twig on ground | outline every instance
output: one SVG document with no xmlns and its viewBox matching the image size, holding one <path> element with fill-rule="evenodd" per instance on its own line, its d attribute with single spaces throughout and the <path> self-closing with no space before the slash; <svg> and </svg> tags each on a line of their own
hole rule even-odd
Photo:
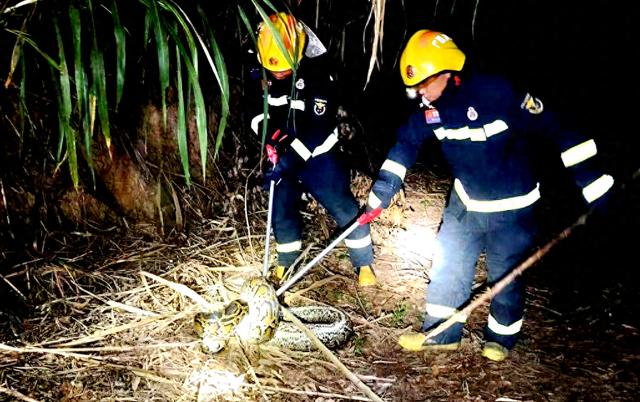
<svg viewBox="0 0 640 402">
<path fill-rule="evenodd" d="M 286 319 L 294 323 L 296 327 L 306 334 L 306 335 L 312 342 L 317 349 L 323 353 L 349 380 L 372 400 L 378 402 L 383 402 L 383 400 L 379 397 L 341 362 L 315 335 L 312 331 L 308 329 L 305 325 L 286 308 L 282 307 L 283 315 L 284 313 Z"/>
<path fill-rule="evenodd" d="M 30 402 L 40 402 L 37 400 L 29 397 L 17 391 L 7 388 L 0 386 L 0 393 L 3 393 L 8 395 L 12 397 L 20 399 L 21 401 Z"/>
</svg>

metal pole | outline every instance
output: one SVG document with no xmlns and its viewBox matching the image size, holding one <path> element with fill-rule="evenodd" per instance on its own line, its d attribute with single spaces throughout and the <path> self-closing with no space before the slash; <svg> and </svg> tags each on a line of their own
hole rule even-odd
<svg viewBox="0 0 640 402">
<path fill-rule="evenodd" d="M 296 274 L 281 286 L 276 292 L 277 296 L 281 295 L 300 279 L 306 272 L 316 264 L 327 254 L 333 249 L 359 226 L 370 222 L 376 218 L 381 214 L 382 210 L 380 207 L 366 213 L 364 213 L 350 226 L 324 249 L 313 259 L 296 273 Z"/>
<path fill-rule="evenodd" d="M 356 221 L 346 230 L 337 238 L 333 241 L 315 257 L 308 263 L 302 268 L 291 278 L 276 291 L 277 296 L 279 296 L 287 290 L 294 284 L 311 268 L 318 262 L 327 254 L 339 243 L 356 229 L 360 224 L 360 223 Z"/>
<path fill-rule="evenodd" d="M 270 182 L 269 199 L 268 203 L 267 222 L 265 243 L 265 247 L 263 263 L 263 269 L 262 273 L 263 277 L 267 276 L 269 264 L 270 238 L 272 216 L 273 202 L 275 182 L 272 179 Z"/>
</svg>

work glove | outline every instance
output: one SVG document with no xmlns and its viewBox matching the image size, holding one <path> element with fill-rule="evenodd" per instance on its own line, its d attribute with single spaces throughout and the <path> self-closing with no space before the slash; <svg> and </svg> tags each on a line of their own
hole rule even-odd
<svg viewBox="0 0 640 402">
<path fill-rule="evenodd" d="M 264 174 L 265 182 L 265 187 L 268 191 L 271 181 L 274 181 L 275 185 L 279 183 L 283 177 L 288 176 L 290 177 L 295 175 L 295 165 L 292 159 L 296 156 L 286 152 L 283 154 L 277 156 L 277 161 L 274 166 L 273 162 L 268 162 L 269 167 L 266 170 Z"/>
<path fill-rule="evenodd" d="M 377 207 L 381 207 L 384 209 L 388 208 L 393 197 L 399 189 L 392 184 L 384 180 L 378 179 L 374 184 L 371 191 L 369 195 L 367 209 L 370 210 Z M 379 203 L 379 205 L 375 204 Z"/>
</svg>

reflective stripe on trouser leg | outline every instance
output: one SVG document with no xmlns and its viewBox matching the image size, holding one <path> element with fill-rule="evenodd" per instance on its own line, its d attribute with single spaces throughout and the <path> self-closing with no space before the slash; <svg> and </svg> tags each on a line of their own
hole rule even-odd
<svg viewBox="0 0 640 402">
<path fill-rule="evenodd" d="M 427 309 L 422 329 L 426 331 L 434 328 L 452 315 L 468 301 L 475 272 L 476 262 L 483 247 L 483 236 L 478 230 L 478 224 L 468 212 L 459 221 L 448 206 L 444 213 L 443 222 L 436 239 L 436 243 L 430 274 L 430 282 L 427 288 Z M 434 342 L 446 344 L 460 341 L 462 334 L 463 322 L 457 322 L 439 335 L 434 338 Z"/>
<path fill-rule="evenodd" d="M 344 230 L 351 224 L 358 215 L 359 207 L 350 189 L 350 179 L 349 170 L 330 152 L 311 159 L 308 163 L 301 176 L 303 185 L 307 188 L 312 195 L 328 212 L 335 220 L 339 227 L 339 231 Z M 352 247 L 347 244 L 352 264 L 355 267 L 372 264 L 373 259 L 373 251 L 371 243 L 365 244 L 368 240 L 370 231 L 369 225 L 360 225 L 347 238 Z"/>
<path fill-rule="evenodd" d="M 491 285 L 500 280 L 527 257 L 535 241 L 536 229 L 533 218 L 533 211 L 529 209 L 518 214 L 516 219 L 503 219 L 507 216 L 506 212 L 503 216 L 495 215 L 492 227 L 492 231 L 488 233 L 487 246 L 487 267 L 488 281 Z M 489 315 L 485 329 L 485 340 L 498 343 L 509 349 L 513 348 L 518 338 L 522 326 L 524 309 L 524 285 L 522 277 L 517 277 L 501 291 L 494 296 L 491 302 Z"/>
<path fill-rule="evenodd" d="M 345 240 L 345 243 L 348 248 L 352 264 L 354 268 L 366 265 L 370 265 L 373 261 L 373 250 L 370 232 L 370 225 L 368 224 L 358 226 Z"/>
<path fill-rule="evenodd" d="M 299 200 L 301 195 L 301 191 L 298 184 L 287 178 L 283 178 L 278 185 L 274 187 L 274 197 L 272 223 L 276 240 L 276 249 L 278 253 L 278 264 L 287 267 L 291 265 L 300 254 L 301 244 L 302 225 L 299 210 Z"/>
</svg>

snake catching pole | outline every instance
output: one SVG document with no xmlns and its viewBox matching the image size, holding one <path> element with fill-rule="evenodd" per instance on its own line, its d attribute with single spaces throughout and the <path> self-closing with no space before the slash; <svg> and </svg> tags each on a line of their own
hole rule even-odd
<svg viewBox="0 0 640 402">
<path fill-rule="evenodd" d="M 355 222 L 350 226 L 339 236 L 334 240 L 314 258 L 302 268 L 291 278 L 280 287 L 276 292 L 277 296 L 280 296 L 294 284 L 307 272 L 323 258 L 327 254 L 332 250 L 358 227 L 365 224 L 369 223 L 380 215 L 382 211 L 382 208 L 377 208 L 371 211 L 366 212 L 359 216 Z"/>
<path fill-rule="evenodd" d="M 274 180 L 270 180 L 269 198 L 268 202 L 267 221 L 265 241 L 265 247 L 263 263 L 263 267 L 262 276 L 265 277 L 267 276 L 269 265 L 269 258 L 270 234 L 272 217 L 273 203 L 275 183 Z M 269 161 L 273 164 L 274 169 L 278 161 L 278 156 L 276 151 L 274 147 L 270 145 L 267 145 L 266 148 Z"/>
</svg>

